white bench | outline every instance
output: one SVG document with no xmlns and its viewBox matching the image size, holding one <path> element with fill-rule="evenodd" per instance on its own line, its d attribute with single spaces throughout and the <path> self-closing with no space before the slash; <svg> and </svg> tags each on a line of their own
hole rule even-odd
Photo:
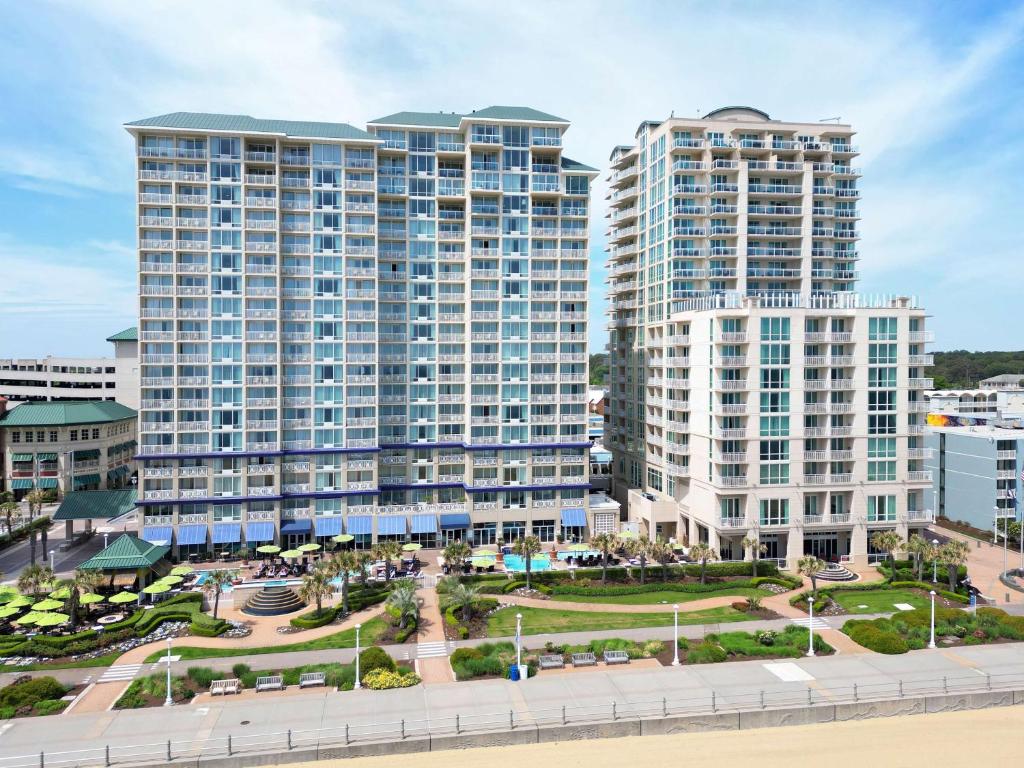
<svg viewBox="0 0 1024 768">
<path fill-rule="evenodd" d="M 565 664 L 563 655 L 543 655 L 539 656 L 539 665 L 541 669 L 557 669 L 564 668 Z"/>
<path fill-rule="evenodd" d="M 307 673 L 301 673 L 299 680 L 299 686 L 300 688 L 319 686 L 325 686 L 326 682 L 325 673 L 321 672 L 311 672 Z"/>
<path fill-rule="evenodd" d="M 630 660 L 627 652 L 619 650 L 605 650 L 603 653 L 603 659 L 605 663 L 609 665 L 614 664 L 628 664 Z"/>
<path fill-rule="evenodd" d="M 587 652 L 583 653 L 574 653 L 571 655 L 571 659 L 573 667 L 588 666 L 592 666 L 597 664 L 597 660 L 594 653 Z"/>
<path fill-rule="evenodd" d="M 241 692 L 242 688 L 241 681 L 237 679 L 224 679 L 212 681 L 210 687 L 210 695 L 216 695 L 237 694 Z"/>
<path fill-rule="evenodd" d="M 278 675 L 279 676 L 272 676 L 258 677 L 256 680 L 256 684 L 255 689 L 257 693 L 270 690 L 283 690 L 283 677 Z"/>
</svg>

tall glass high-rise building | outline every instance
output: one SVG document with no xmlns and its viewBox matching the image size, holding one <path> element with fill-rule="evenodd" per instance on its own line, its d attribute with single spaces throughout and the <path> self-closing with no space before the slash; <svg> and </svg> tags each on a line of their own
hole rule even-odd
<svg viewBox="0 0 1024 768">
<path fill-rule="evenodd" d="M 597 170 L 565 158 L 562 147 L 568 121 L 530 108 L 491 107 L 468 114 L 403 112 L 370 122 L 366 132 L 345 124 L 263 120 L 237 115 L 175 113 L 126 124 L 136 142 L 138 163 L 140 415 L 140 503 L 144 538 L 171 542 L 179 555 L 277 542 L 285 546 L 350 532 L 359 547 L 387 538 L 433 545 L 457 539 L 486 544 L 534 533 L 544 541 L 582 535 L 595 524 L 588 500 L 587 379 L 587 290 L 589 191 Z"/>
<path fill-rule="evenodd" d="M 754 108 L 728 107 L 699 118 L 641 122 L 635 144 L 616 147 L 611 154 L 609 256 L 611 319 L 610 402 L 606 444 L 612 451 L 617 499 L 629 505 L 629 517 L 653 535 L 710 543 L 724 560 L 751 556 L 742 539 L 757 539 L 768 557 L 793 564 L 806 553 L 832 560 L 868 561 L 874 554 L 870 541 L 875 530 L 897 529 L 903 534 L 932 520 L 923 495 L 931 479 L 922 462 L 927 364 L 925 314 L 911 298 L 856 295 L 860 171 L 851 164 L 858 154 L 850 125 L 779 121 Z"/>
</svg>

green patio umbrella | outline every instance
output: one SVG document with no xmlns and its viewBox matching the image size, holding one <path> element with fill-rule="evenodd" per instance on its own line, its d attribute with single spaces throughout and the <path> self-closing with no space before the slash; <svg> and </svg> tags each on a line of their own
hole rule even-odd
<svg viewBox="0 0 1024 768">
<path fill-rule="evenodd" d="M 144 588 L 142 592 L 149 595 L 161 594 L 171 590 L 172 586 L 168 584 L 157 581 Z"/>
<path fill-rule="evenodd" d="M 485 547 L 481 547 L 473 550 L 473 556 L 491 556 L 493 557 L 497 555 L 497 550 L 491 548 Z"/>
<path fill-rule="evenodd" d="M 297 559 L 302 557 L 303 553 L 297 549 L 292 550 L 287 550 L 280 553 L 282 558 L 289 559 Z"/>
<path fill-rule="evenodd" d="M 256 552 L 263 554 L 277 554 L 282 550 L 279 546 L 271 544 L 265 544 L 267 545 L 262 545 L 256 548 Z"/>
<path fill-rule="evenodd" d="M 477 556 L 473 556 L 470 560 L 471 565 L 475 567 L 488 567 L 493 565 L 497 562 L 495 556 L 479 555 Z"/>
<path fill-rule="evenodd" d="M 105 598 L 101 595 L 94 593 L 85 593 L 79 598 L 79 602 L 83 605 L 88 605 L 102 602 Z"/>
<path fill-rule="evenodd" d="M 138 598 L 138 594 L 127 591 L 123 591 L 108 598 L 108 602 L 112 604 L 124 604 L 136 601 Z"/>
<path fill-rule="evenodd" d="M 35 602 L 32 598 L 22 595 L 15 598 L 7 603 L 7 607 L 15 607 L 19 608 L 31 606 Z"/>
<path fill-rule="evenodd" d="M 158 583 L 168 584 L 173 586 L 179 584 L 184 581 L 183 577 L 178 575 L 169 575 L 160 579 Z"/>
<path fill-rule="evenodd" d="M 636 532 L 629 530 L 618 532 L 617 536 L 619 539 L 628 540 L 635 539 L 639 536 Z"/>
<path fill-rule="evenodd" d="M 573 544 L 568 547 L 566 551 L 573 552 L 587 552 L 591 551 L 591 547 L 589 545 L 580 543 L 582 544 Z"/>
<path fill-rule="evenodd" d="M 37 620 L 46 614 L 40 612 L 30 611 L 18 619 L 14 620 L 14 624 L 21 626 L 25 626 L 35 624 Z"/>
<path fill-rule="evenodd" d="M 34 624 L 39 627 L 57 626 L 66 623 L 70 620 L 70 615 L 56 612 L 41 613 L 36 619 Z"/>
<path fill-rule="evenodd" d="M 21 608 L 15 607 L 6 606 L 0 609 L 0 619 L 5 619 L 15 615 L 21 612 Z"/>
<path fill-rule="evenodd" d="M 345 543 L 350 542 L 354 540 L 354 536 L 351 534 L 340 534 L 333 537 L 332 536 L 332 540 L 339 543 Z"/>
<path fill-rule="evenodd" d="M 297 547 L 298 551 L 305 553 L 318 551 L 322 548 L 320 544 L 309 542 L 311 543 L 305 543 Z"/>
<path fill-rule="evenodd" d="M 68 599 L 71 595 L 71 591 L 69 587 L 65 586 L 53 591 L 49 593 L 49 597 L 53 599 L 60 600 L 64 600 Z"/>
<path fill-rule="evenodd" d="M 17 590 L 12 587 L 4 587 L 0 589 L 0 605 L 6 604 L 20 596 Z"/>
<path fill-rule="evenodd" d="M 60 600 L 50 599 L 45 599 L 33 605 L 33 611 L 52 611 L 57 609 L 63 607 L 64 603 Z"/>
<path fill-rule="evenodd" d="M 414 552 L 418 551 L 422 548 L 422 544 L 416 543 L 407 543 L 402 546 L 402 550 L 408 552 Z"/>
<path fill-rule="evenodd" d="M 170 572 L 170 576 L 184 576 L 193 573 L 194 569 L 188 565 L 180 565 L 173 568 Z"/>
</svg>

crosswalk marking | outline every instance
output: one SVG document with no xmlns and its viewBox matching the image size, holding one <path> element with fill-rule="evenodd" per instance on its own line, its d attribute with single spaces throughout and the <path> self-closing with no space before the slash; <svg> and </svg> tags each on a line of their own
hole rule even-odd
<svg viewBox="0 0 1024 768">
<path fill-rule="evenodd" d="M 109 667 L 96 681 L 100 683 L 133 680 L 141 670 L 144 664 L 124 664 Z"/>
<path fill-rule="evenodd" d="M 816 616 L 812 621 L 810 618 L 805 618 L 791 619 L 791 622 L 795 625 L 807 628 L 810 626 L 814 629 L 818 630 L 823 629 L 829 629 L 830 625 L 822 619 Z"/>
<path fill-rule="evenodd" d="M 431 642 L 419 643 L 417 647 L 417 658 L 443 657 L 448 655 L 448 644 L 445 642 Z"/>
</svg>

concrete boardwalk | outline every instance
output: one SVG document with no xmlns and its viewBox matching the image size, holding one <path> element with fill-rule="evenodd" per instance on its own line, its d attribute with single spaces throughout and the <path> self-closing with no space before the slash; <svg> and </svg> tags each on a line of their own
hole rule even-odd
<svg viewBox="0 0 1024 768">
<path fill-rule="evenodd" d="M 941 692 L 943 676 L 956 686 L 986 687 L 986 673 L 1024 687 L 1024 643 L 917 652 L 895 657 L 871 655 L 806 658 L 782 662 L 750 662 L 656 668 L 608 668 L 586 674 L 545 675 L 520 683 L 497 680 L 442 684 L 386 691 L 361 691 L 239 697 L 170 708 L 64 715 L 57 722 L 46 717 L 10 720 L 0 739 L 0 767 L 13 755 L 38 756 L 42 744 L 47 752 L 151 744 L 157 759 L 169 739 L 177 744 L 200 739 L 233 737 L 237 750 L 247 736 L 280 739 L 282 752 L 288 728 L 297 741 L 313 738 L 308 729 L 332 728 L 337 740 L 348 725 L 357 739 L 396 740 L 400 722 L 413 735 L 428 728 L 435 733 L 453 733 L 457 715 L 463 729 L 500 728 L 512 720 L 522 723 L 559 721 L 562 706 L 575 718 L 611 718 L 611 703 L 615 701 L 619 720 L 629 719 L 666 699 L 675 711 L 708 712 L 714 691 L 718 709 L 757 708 L 762 696 L 768 707 L 813 697 L 818 703 L 848 699 L 855 683 L 863 696 L 894 694 L 901 680 L 908 696 L 924 690 Z"/>
</svg>

